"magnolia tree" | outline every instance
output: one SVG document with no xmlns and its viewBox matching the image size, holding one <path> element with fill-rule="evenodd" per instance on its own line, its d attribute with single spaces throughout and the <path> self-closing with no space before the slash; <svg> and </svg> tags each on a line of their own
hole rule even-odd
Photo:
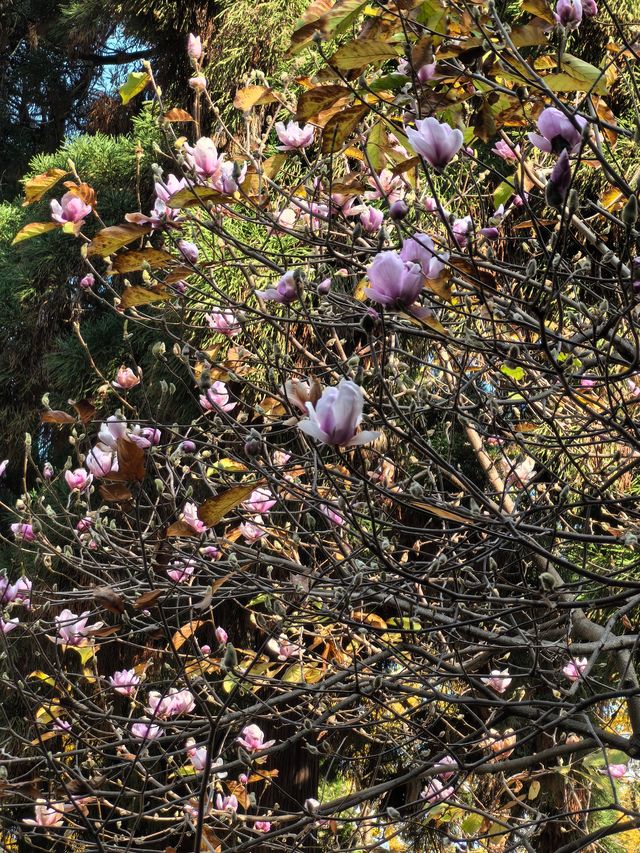
<svg viewBox="0 0 640 853">
<path fill-rule="evenodd" d="M 129 77 L 123 100 L 148 87 L 167 143 L 157 151 L 155 202 L 111 225 L 99 220 L 99 200 L 74 169 L 50 172 L 26 183 L 27 203 L 53 192 L 50 221 L 27 225 L 15 242 L 58 228 L 87 262 L 76 329 L 81 341 L 82 311 L 98 304 L 126 319 L 126 336 L 155 329 L 157 370 L 148 379 L 133 361 L 102 381 L 99 395 L 41 415 L 70 438 L 67 464 L 37 466 L 30 439 L 20 463 L 24 488 L 5 533 L 17 548 L 15 565 L 2 579 L 2 689 L 6 698 L 1 809 L 6 842 L 100 851 L 411 850 L 571 851 L 604 849 L 614 836 L 630 850 L 640 817 L 633 786 L 640 749 L 640 687 L 634 661 L 638 635 L 636 460 L 639 448 L 637 176 L 628 169 L 639 128 L 614 116 L 611 93 L 633 86 L 634 47 L 622 24 L 590 0 L 526 0 L 501 17 L 493 2 L 316 0 L 295 30 L 290 55 L 314 56 L 314 75 L 239 88 L 235 103 L 247 116 L 247 137 L 231 139 L 222 124 L 202 136 L 198 114 L 208 95 L 200 39 L 191 36 L 193 113 L 165 105 L 149 66 Z M 148 392 L 154 382 L 162 399 L 187 383 L 194 412 L 184 423 L 164 423 Z M 591 32 L 608 43 L 598 67 L 569 52 Z"/>
</svg>

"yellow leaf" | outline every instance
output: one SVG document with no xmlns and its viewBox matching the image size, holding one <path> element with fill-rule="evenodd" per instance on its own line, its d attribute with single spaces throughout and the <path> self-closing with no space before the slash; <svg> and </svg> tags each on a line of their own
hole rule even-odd
<svg viewBox="0 0 640 853">
<path fill-rule="evenodd" d="M 548 0 L 522 0 L 521 6 L 523 10 L 529 12 L 538 17 L 552 24 L 555 24 L 555 20 L 552 8 Z"/>
<path fill-rule="evenodd" d="M 215 497 L 207 499 L 198 509 L 198 518 L 205 523 L 208 527 L 212 527 L 221 521 L 224 516 L 248 498 L 254 490 L 262 481 L 250 484 L 246 484 L 233 487 Z"/>
<path fill-rule="evenodd" d="M 369 64 L 381 62 L 393 58 L 397 58 L 401 53 L 400 45 L 395 45 L 384 39 L 377 39 L 363 40 L 357 39 L 343 45 L 333 55 L 329 61 L 330 65 L 344 71 L 362 68 Z"/>
<path fill-rule="evenodd" d="M 24 186 L 25 198 L 23 202 L 23 206 L 27 206 L 41 199 L 47 191 L 51 189 L 60 179 L 69 173 L 63 169 L 52 168 L 43 173 L 32 178 L 27 181 Z"/>
<path fill-rule="evenodd" d="M 298 99 L 296 114 L 296 120 L 299 122 L 306 122 L 312 119 L 338 102 L 345 103 L 354 95 L 349 89 L 341 85 L 326 85 L 312 88 L 303 92 Z"/>
<path fill-rule="evenodd" d="M 37 678 L 45 682 L 51 686 L 55 686 L 55 679 L 51 676 L 40 670 L 37 670 L 30 673 L 26 678 Z"/>
<path fill-rule="evenodd" d="M 119 92 L 124 106 L 134 97 L 145 89 L 151 79 L 150 75 L 145 71 L 143 72 L 130 72 L 125 83 L 120 87 Z"/>
<path fill-rule="evenodd" d="M 139 286 L 129 286 L 123 291 L 121 299 L 121 307 L 125 310 L 129 308 L 164 300 L 172 296 L 171 291 L 163 287 L 152 288 L 147 288 Z"/>
<path fill-rule="evenodd" d="M 172 638 L 172 646 L 176 651 L 203 625 L 209 620 L 193 620 L 184 625 L 176 632 L 174 634 Z"/>
<path fill-rule="evenodd" d="M 538 780 L 534 780 L 529 787 L 527 797 L 529 801 L 535 800 L 538 796 L 540 792 L 541 784 Z"/>
<path fill-rule="evenodd" d="M 205 204 L 210 201 L 217 203 L 229 202 L 232 197 L 221 193 L 213 188 L 201 186 L 194 186 L 192 187 L 186 187 L 173 194 L 167 202 L 167 206 L 173 209 L 181 209 L 186 208 L 200 204 Z"/>
<path fill-rule="evenodd" d="M 80 659 L 82 666 L 85 667 L 88 662 L 93 659 L 99 649 L 99 646 L 91 645 L 87 645 L 85 646 L 68 646 L 65 648 L 71 648 L 77 653 Z"/>
<path fill-rule="evenodd" d="M 345 141 L 354 131 L 360 123 L 362 119 L 369 111 L 369 107 L 365 105 L 361 105 L 345 109 L 333 116 L 324 127 L 322 139 L 322 154 L 326 155 L 340 148 Z"/>
<path fill-rule="evenodd" d="M 270 87 L 258 85 L 250 85 L 237 90 L 233 104 L 235 108 L 246 112 L 256 105 L 266 104 L 281 100 L 279 97 Z"/>
<path fill-rule="evenodd" d="M 42 223 L 38 222 L 30 223 L 22 228 L 16 235 L 11 243 L 14 245 L 30 238 L 35 237 L 53 230 L 59 227 L 57 223 L 51 222 Z"/>
<path fill-rule="evenodd" d="M 104 257 L 113 253 L 124 246 L 151 232 L 150 226 L 145 226 L 128 223 L 121 225 L 108 227 L 98 232 L 93 238 L 87 249 L 88 254 L 99 254 Z"/>
<path fill-rule="evenodd" d="M 165 266 L 174 261 L 174 257 L 164 250 L 150 248 L 137 251 L 133 250 L 122 253 L 114 258 L 112 264 L 112 271 L 116 273 L 126 273 L 143 269 L 147 266 L 151 268 L 157 268 Z"/>
</svg>

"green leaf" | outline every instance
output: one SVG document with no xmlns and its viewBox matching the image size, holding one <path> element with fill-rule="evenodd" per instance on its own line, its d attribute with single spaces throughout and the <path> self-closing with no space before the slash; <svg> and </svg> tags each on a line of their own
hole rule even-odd
<svg viewBox="0 0 640 853">
<path fill-rule="evenodd" d="M 606 95 L 608 91 L 603 71 L 587 62 L 569 53 L 564 53 L 562 57 L 561 64 L 562 70 L 581 82 L 586 85 L 587 89 L 581 89 L 581 91 L 592 91 L 598 94 Z"/>
<path fill-rule="evenodd" d="M 494 209 L 496 209 L 502 204 L 506 204 L 507 201 L 515 191 L 513 186 L 509 181 L 504 181 L 495 189 L 493 196 Z"/>
<path fill-rule="evenodd" d="M 385 125 L 383 121 L 379 119 L 372 127 L 368 135 L 366 146 L 366 152 L 372 167 L 376 172 L 380 172 L 384 167 L 386 163 L 385 149 L 389 147 Z"/>
<path fill-rule="evenodd" d="M 525 372 L 523 368 L 519 366 L 514 367 L 510 367 L 505 364 L 503 364 L 499 370 L 505 375 L 516 381 L 521 381 L 525 376 Z"/>
<path fill-rule="evenodd" d="M 59 227 L 57 223 L 51 222 L 43 223 L 39 222 L 30 223 L 22 228 L 16 235 L 12 242 L 12 246 L 23 241 L 40 235 L 46 233 Z"/>
<path fill-rule="evenodd" d="M 482 815 L 474 813 L 469 813 L 464 819 L 461 824 L 461 828 L 464 833 L 470 836 L 474 836 L 478 834 L 483 823 L 484 819 Z"/>
<path fill-rule="evenodd" d="M 130 72 L 125 83 L 120 87 L 119 92 L 123 104 L 125 105 L 146 88 L 151 79 L 150 75 L 146 71 L 142 72 Z"/>
</svg>

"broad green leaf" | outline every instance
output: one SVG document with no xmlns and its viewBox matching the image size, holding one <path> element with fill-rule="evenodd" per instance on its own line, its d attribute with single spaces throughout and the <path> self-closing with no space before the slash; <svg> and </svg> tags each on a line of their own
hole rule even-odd
<svg viewBox="0 0 640 853">
<path fill-rule="evenodd" d="M 25 198 L 23 202 L 23 206 L 27 206 L 41 199 L 47 191 L 57 184 L 60 179 L 68 174 L 67 170 L 52 168 L 43 173 L 32 178 L 27 181 L 24 186 Z"/>
<path fill-rule="evenodd" d="M 581 59 L 569 53 L 562 54 L 561 69 L 574 78 L 582 82 L 586 87 L 579 90 L 582 91 L 589 91 L 604 95 L 608 94 L 608 90 L 605 78 L 604 72 L 600 69 Z"/>
<path fill-rule="evenodd" d="M 125 83 L 120 87 L 119 92 L 123 104 L 126 105 L 133 98 L 145 89 L 151 79 L 150 75 L 146 71 L 138 72 L 130 72 Z"/>
<path fill-rule="evenodd" d="M 54 230 L 59 227 L 57 223 L 51 222 L 41 223 L 43 222 L 37 222 L 33 223 L 30 223 L 22 228 L 16 235 L 12 241 L 12 245 L 17 244 L 33 237 L 39 236 L 50 231 Z"/>
<path fill-rule="evenodd" d="M 474 813 L 468 813 L 462 822 L 461 827 L 462 831 L 469 836 L 476 836 L 480 830 L 484 820 L 482 815 Z"/>
<path fill-rule="evenodd" d="M 395 45 L 384 39 L 372 39 L 370 40 L 354 40 L 342 46 L 333 55 L 329 61 L 330 65 L 344 71 L 362 68 L 369 64 L 382 62 L 392 58 L 397 58 L 402 54 L 399 46 Z"/>
<path fill-rule="evenodd" d="M 372 168 L 378 173 L 386 166 L 386 157 L 385 153 L 388 146 L 388 139 L 384 121 L 378 120 L 371 129 L 367 137 L 366 150 Z"/>
<path fill-rule="evenodd" d="M 525 372 L 523 368 L 519 366 L 513 367 L 503 364 L 500 369 L 502 373 L 515 381 L 521 381 L 526 376 Z"/>
<path fill-rule="evenodd" d="M 507 181 L 503 181 L 494 191 L 493 198 L 494 209 L 497 209 L 501 204 L 505 204 L 514 192 L 515 191 L 513 185 Z"/>
</svg>

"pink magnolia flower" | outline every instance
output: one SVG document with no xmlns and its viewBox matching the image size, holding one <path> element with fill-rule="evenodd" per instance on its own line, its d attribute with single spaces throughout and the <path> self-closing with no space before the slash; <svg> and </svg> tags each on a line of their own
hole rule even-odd
<svg viewBox="0 0 640 853">
<path fill-rule="evenodd" d="M 228 640 L 228 635 L 224 628 L 218 626 L 215 630 L 215 635 L 216 639 L 220 645 L 225 645 Z"/>
<path fill-rule="evenodd" d="M 626 764 L 608 764 L 605 768 L 601 768 L 600 772 L 608 775 L 612 778 L 621 778 L 625 776 L 628 768 Z"/>
<path fill-rule="evenodd" d="M 166 204 L 172 196 L 188 185 L 186 178 L 178 179 L 174 174 L 170 173 L 163 181 L 156 181 L 154 185 L 156 197 Z"/>
<path fill-rule="evenodd" d="M 134 425 L 131 430 L 127 433 L 127 438 L 141 449 L 146 449 L 152 446 L 157 446 L 161 440 L 161 432 L 158 428 L 150 427 L 142 427 L 139 425 Z"/>
<path fill-rule="evenodd" d="M 201 551 L 202 556 L 208 559 L 215 560 L 219 558 L 222 552 L 219 548 L 213 545 L 206 545 Z"/>
<path fill-rule="evenodd" d="M 582 20 L 583 11 L 581 0 L 558 0 L 554 14 L 554 18 L 558 24 L 568 30 L 574 30 L 578 28 Z"/>
<path fill-rule="evenodd" d="M 443 782 L 435 776 L 429 783 L 426 789 L 422 792 L 421 797 L 431 806 L 449 799 L 455 794 L 454 788 L 450 786 L 445 786 Z"/>
<path fill-rule="evenodd" d="M 87 516 L 79 520 L 76 525 L 76 530 L 80 533 L 86 532 L 91 529 L 94 523 L 93 518 Z"/>
<path fill-rule="evenodd" d="M 82 201 L 78 196 L 70 192 L 66 192 L 63 196 L 60 202 L 54 199 L 50 201 L 51 215 L 52 220 L 63 225 L 67 223 L 82 223 L 92 210 L 91 206 Z"/>
<path fill-rule="evenodd" d="M 437 171 L 443 170 L 451 161 L 463 145 L 463 133 L 458 129 L 453 129 L 445 122 L 441 123 L 433 116 L 415 122 L 415 129 L 406 128 L 406 134 L 414 150 L 426 160 Z"/>
<path fill-rule="evenodd" d="M 109 678 L 109 682 L 114 692 L 127 697 L 131 696 L 141 681 L 134 669 L 123 670 L 117 671 Z"/>
<path fill-rule="evenodd" d="M 195 563 L 191 560 L 175 560 L 170 563 L 170 568 L 167 569 L 167 574 L 170 579 L 176 583 L 183 583 L 189 580 L 194 574 L 196 567 Z"/>
<path fill-rule="evenodd" d="M 141 380 L 139 375 L 130 368 L 122 366 L 118 369 L 116 379 L 112 384 L 115 387 L 125 390 L 131 389 L 139 384 Z"/>
<path fill-rule="evenodd" d="M 586 388 L 591 388 L 597 385 L 597 380 L 584 377 L 582 377 L 580 381 L 581 387 Z"/>
<path fill-rule="evenodd" d="M 527 457 L 510 470 L 505 482 L 508 487 L 512 485 L 518 488 L 524 488 L 534 477 L 536 473 L 535 468 L 535 460 L 531 457 Z"/>
<path fill-rule="evenodd" d="M 243 748 L 249 752 L 256 752 L 267 748 L 274 744 L 275 740 L 264 741 L 264 732 L 255 724 L 251 724 L 243 728 L 241 737 L 236 738 L 236 742 L 240 744 Z"/>
<path fill-rule="evenodd" d="M 249 512 L 262 515 L 268 513 L 271 508 L 276 504 L 277 500 L 273 495 L 270 489 L 259 487 L 253 491 L 248 499 L 241 505 Z"/>
<path fill-rule="evenodd" d="M 20 622 L 18 617 L 15 617 L 5 622 L 1 617 L 0 620 L 0 630 L 4 635 L 8 635 L 12 631 L 19 626 Z"/>
<path fill-rule="evenodd" d="M 442 758 L 438 760 L 438 765 L 445 765 L 449 766 L 454 769 L 450 770 L 441 771 L 438 777 L 445 781 L 454 776 L 458 769 L 459 765 L 456 759 L 449 755 L 447 755 Z"/>
<path fill-rule="evenodd" d="M 186 752 L 194 769 L 198 772 L 202 772 L 207 766 L 207 750 L 205 746 L 201 747 L 196 747 L 196 743 L 193 738 L 189 738 L 185 744 Z"/>
<path fill-rule="evenodd" d="M 197 263 L 199 256 L 199 251 L 197 246 L 193 242 L 182 240 L 178 244 L 178 249 L 186 260 L 194 265 Z"/>
<path fill-rule="evenodd" d="M 32 590 L 32 581 L 25 576 L 21 576 L 10 588 L 10 600 L 22 604 L 27 608 L 29 608 L 31 603 L 30 598 Z"/>
<path fill-rule="evenodd" d="M 196 504 L 192 502 L 186 502 L 183 508 L 182 520 L 188 525 L 197 533 L 203 533 L 207 528 L 206 524 L 198 516 L 198 508 Z"/>
<path fill-rule="evenodd" d="M 93 287 L 95 283 L 95 279 L 94 274 L 88 273 L 80 279 L 78 283 L 80 288 L 85 289 L 89 289 Z"/>
<path fill-rule="evenodd" d="M 429 279 L 436 279 L 445 268 L 445 264 L 449 259 L 449 253 L 436 251 L 432 238 L 428 235 L 423 233 L 416 233 L 409 239 L 404 241 L 399 257 L 406 263 L 413 263 L 419 265 L 424 276 Z"/>
<path fill-rule="evenodd" d="M 10 524 L 10 528 L 16 540 L 21 541 L 30 542 L 36 540 L 36 535 L 34 530 L 32 524 L 24 522 Z"/>
<path fill-rule="evenodd" d="M 560 110 L 554 107 L 550 107 L 543 110 L 538 117 L 537 124 L 539 133 L 528 133 L 529 140 L 542 151 L 558 155 L 566 150 L 571 154 L 579 149 L 582 138 L 582 132 L 587 123 L 586 119 L 576 115 L 570 117 Z"/>
<path fill-rule="evenodd" d="M 193 694 L 187 689 L 179 690 L 170 687 L 169 692 L 163 695 L 158 691 L 150 691 L 148 695 L 147 711 L 151 714 L 161 719 L 178 716 L 192 711 L 195 707 L 195 700 Z"/>
<path fill-rule="evenodd" d="M 35 815 L 34 819 L 23 819 L 23 823 L 27 825 L 50 828 L 60 826 L 63 820 L 66 805 L 61 802 L 53 802 L 48 804 L 44 799 L 37 799 L 34 806 L 34 811 Z"/>
<path fill-rule="evenodd" d="M 345 522 L 343 516 L 339 513 L 333 508 L 329 505 L 325 504 L 321 504 L 319 507 L 319 511 L 334 524 L 338 526 L 343 526 Z"/>
<path fill-rule="evenodd" d="M 268 821 L 259 820 L 254 822 L 254 830 L 265 833 L 269 832 L 271 829 L 271 823 Z"/>
<path fill-rule="evenodd" d="M 6 459 L 1 462 L 0 463 L 0 478 L 4 475 L 7 468 L 9 464 L 9 461 L 10 460 Z"/>
<path fill-rule="evenodd" d="M 202 55 L 202 47 L 201 38 L 191 33 L 189 33 L 187 45 L 187 52 L 189 57 L 197 61 L 201 59 Z"/>
<path fill-rule="evenodd" d="M 407 308 L 413 305 L 423 288 L 423 276 L 420 265 L 412 261 L 405 262 L 401 254 L 394 251 L 385 251 L 379 253 L 367 269 L 367 277 L 371 286 L 365 290 L 365 295 L 374 301 L 390 308 Z"/>
<path fill-rule="evenodd" d="M 225 412 L 230 412 L 238 405 L 234 402 L 229 402 L 229 393 L 224 382 L 218 380 L 214 382 L 204 395 L 200 395 L 199 400 L 201 408 L 205 411 L 211 411 L 215 409 L 219 409 Z"/>
<path fill-rule="evenodd" d="M 239 804 L 236 796 L 232 794 L 223 798 L 221 794 L 216 794 L 216 808 L 220 811 L 227 811 L 236 812 Z"/>
<path fill-rule="evenodd" d="M 364 230 L 368 233 L 374 233 L 378 231 L 384 219 L 384 214 L 375 208 L 367 206 L 364 206 L 360 214 L 360 221 Z"/>
<path fill-rule="evenodd" d="M 118 470 L 117 456 L 113 450 L 98 443 L 91 450 L 85 459 L 85 466 L 94 477 L 104 477 Z"/>
<path fill-rule="evenodd" d="M 122 420 L 116 416 L 109 416 L 105 422 L 100 427 L 98 435 L 98 440 L 100 444 L 105 445 L 113 450 L 117 450 L 117 444 L 118 440 L 123 439 L 127 437 L 128 427 L 126 421 Z"/>
<path fill-rule="evenodd" d="M 55 621 L 58 633 L 55 642 L 59 644 L 76 647 L 88 645 L 90 635 L 105 624 L 101 621 L 89 626 L 87 624 L 90 611 L 86 611 L 78 616 L 68 609 L 64 608 L 60 614 L 55 616 Z"/>
<path fill-rule="evenodd" d="M 275 123 L 275 130 L 279 140 L 283 144 L 277 147 L 279 151 L 287 151 L 303 149 L 312 144 L 314 140 L 314 127 L 310 124 L 306 124 L 301 128 L 297 121 L 290 120 L 286 126 L 282 121 Z"/>
<path fill-rule="evenodd" d="M 587 658 L 579 658 L 577 659 L 573 659 L 563 667 L 562 671 L 566 678 L 573 682 L 580 680 L 588 664 Z"/>
<path fill-rule="evenodd" d="M 242 327 L 230 309 L 213 308 L 211 312 L 205 315 L 209 327 L 229 337 L 239 334 L 242 330 Z"/>
<path fill-rule="evenodd" d="M 368 184 L 372 189 L 364 193 L 367 200 L 386 199 L 390 205 L 404 197 L 405 187 L 402 177 L 399 175 L 394 175 L 392 171 L 388 169 L 382 169 L 377 178 L 377 182 L 373 176 L 368 178 Z"/>
<path fill-rule="evenodd" d="M 145 740 L 152 740 L 157 738 L 162 734 L 162 730 L 160 726 L 151 723 L 147 721 L 140 721 L 142 722 L 135 723 L 131 725 L 131 730 L 132 734 L 136 739 Z"/>
<path fill-rule="evenodd" d="M 246 173 L 246 164 L 239 169 L 234 179 L 235 163 L 226 161 L 224 153 L 219 153 L 212 139 L 208 137 L 201 137 L 194 146 L 185 145 L 184 149 L 187 154 L 187 164 L 195 170 L 196 174 L 215 189 L 225 194 L 232 194 L 236 192 Z"/>
<path fill-rule="evenodd" d="M 508 143 L 503 140 L 499 140 L 491 150 L 495 154 L 505 160 L 510 161 L 518 161 L 521 157 L 521 152 L 519 144 L 513 147 Z"/>
<path fill-rule="evenodd" d="M 256 515 L 252 521 L 246 521 L 240 524 L 239 529 L 241 534 L 247 543 L 251 544 L 257 541 L 268 533 L 265 528 L 261 526 L 262 522 L 262 516 Z"/>
<path fill-rule="evenodd" d="M 54 469 L 50 462 L 46 462 L 43 467 L 43 472 L 42 470 L 44 480 L 48 482 L 54 477 Z"/>
<path fill-rule="evenodd" d="M 287 271 L 280 279 L 275 288 L 270 288 L 264 291 L 256 291 L 256 295 L 265 300 L 278 302 L 282 304 L 290 304 L 298 298 L 298 276 L 296 271 Z"/>
<path fill-rule="evenodd" d="M 300 657 L 302 652 L 302 647 L 298 644 L 291 642 L 286 635 L 281 635 L 277 644 L 278 660 L 285 661 L 294 656 Z"/>
<path fill-rule="evenodd" d="M 582 0 L 582 6 L 583 16 L 588 17 L 593 17 L 598 14 L 598 10 L 597 3 L 593 0 Z"/>
<path fill-rule="evenodd" d="M 207 87 L 207 81 L 205 75 L 199 74 L 192 77 L 188 79 L 188 85 L 196 91 L 201 92 L 205 91 Z"/>
<path fill-rule="evenodd" d="M 436 62 L 425 64 L 413 70 L 419 82 L 423 84 L 434 78 L 436 71 Z M 398 65 L 398 72 L 408 77 L 412 76 L 412 72 L 411 67 L 406 59 L 401 59 Z"/>
<path fill-rule="evenodd" d="M 492 670 L 489 677 L 483 677 L 481 680 L 488 686 L 500 694 L 504 693 L 512 682 L 512 679 L 509 675 L 509 670 L 505 669 L 504 671 Z"/>
<path fill-rule="evenodd" d="M 368 443 L 379 437 L 379 432 L 368 431 L 356 432 L 361 422 L 364 399 L 361 388 L 350 380 L 342 379 L 337 387 L 326 388 L 315 405 L 310 402 L 306 403 L 309 418 L 298 423 L 298 428 L 306 434 L 326 444 L 334 446 L 354 446 Z"/>
<path fill-rule="evenodd" d="M 460 248 L 464 248 L 467 245 L 469 236 L 472 234 L 473 228 L 472 217 L 468 215 L 462 218 L 455 219 L 452 226 L 453 235 L 456 242 Z"/>
<path fill-rule="evenodd" d="M 70 491 L 76 490 L 83 493 L 91 484 L 93 479 L 93 475 L 83 468 L 79 468 L 72 471 L 68 469 L 65 473 L 65 480 Z"/>
</svg>

